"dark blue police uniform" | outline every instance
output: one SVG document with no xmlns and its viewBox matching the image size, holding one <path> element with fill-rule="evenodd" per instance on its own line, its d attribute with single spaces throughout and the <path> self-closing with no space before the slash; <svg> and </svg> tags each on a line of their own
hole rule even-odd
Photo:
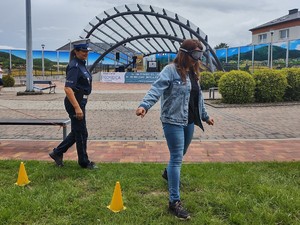
<svg viewBox="0 0 300 225">
<path fill-rule="evenodd" d="M 76 146 L 78 155 L 78 162 L 81 167 L 87 167 L 90 162 L 88 158 L 87 151 L 87 143 L 88 133 L 86 125 L 86 118 L 85 107 L 88 100 L 88 96 L 92 90 L 92 77 L 90 73 L 85 66 L 86 61 L 75 58 L 72 59 L 67 67 L 66 72 L 67 76 L 66 77 L 65 87 L 70 87 L 74 92 L 76 99 L 80 106 L 83 112 L 84 116 L 82 120 L 78 120 L 75 116 L 76 114 L 74 108 L 67 97 L 65 97 L 64 102 L 65 108 L 68 113 L 71 120 L 71 131 L 64 141 L 60 143 L 58 147 L 53 150 L 54 154 L 61 156 L 76 142 Z"/>
</svg>

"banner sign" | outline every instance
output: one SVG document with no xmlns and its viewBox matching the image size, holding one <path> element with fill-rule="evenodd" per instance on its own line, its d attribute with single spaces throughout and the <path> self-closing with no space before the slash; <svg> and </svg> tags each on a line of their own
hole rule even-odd
<svg viewBox="0 0 300 225">
<path fill-rule="evenodd" d="M 124 83 L 125 81 L 125 72 L 101 72 L 100 81 L 103 82 L 120 83 Z"/>
<path fill-rule="evenodd" d="M 127 72 L 125 75 L 125 83 L 152 83 L 158 79 L 159 73 L 160 72 Z"/>
</svg>

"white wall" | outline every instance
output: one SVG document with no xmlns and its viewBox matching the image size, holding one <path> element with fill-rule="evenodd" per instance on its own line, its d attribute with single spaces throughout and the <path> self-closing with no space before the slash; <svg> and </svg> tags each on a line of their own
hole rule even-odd
<svg viewBox="0 0 300 225">
<path fill-rule="evenodd" d="M 259 34 L 252 35 L 252 44 L 256 45 L 259 44 L 265 43 L 276 42 L 282 42 L 290 40 L 300 39 L 300 26 L 297 26 L 293 27 L 276 30 L 272 30 L 273 34 L 273 37 L 271 41 L 271 31 L 259 33 Z M 289 29 L 289 38 L 287 39 L 281 39 L 280 36 L 280 30 L 284 30 L 285 29 Z M 267 34 L 267 39 L 264 41 L 266 42 L 259 42 L 259 38 L 257 37 L 262 34 Z"/>
</svg>

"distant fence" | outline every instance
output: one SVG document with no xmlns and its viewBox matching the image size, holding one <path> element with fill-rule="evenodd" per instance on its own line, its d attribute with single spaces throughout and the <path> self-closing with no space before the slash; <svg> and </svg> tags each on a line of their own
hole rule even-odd
<svg viewBox="0 0 300 225">
<path fill-rule="evenodd" d="M 252 45 L 221 49 L 217 49 L 216 54 L 218 58 L 222 64 L 224 69 L 228 71 L 233 69 L 254 70 L 264 68 L 271 68 L 278 69 L 286 67 L 300 67 L 300 39 L 296 40 L 288 41 L 283 42 L 268 43 L 257 45 Z"/>
<path fill-rule="evenodd" d="M 69 51 L 52 51 L 34 50 L 32 56 L 33 54 L 33 76 L 51 76 L 55 75 L 64 74 L 67 65 L 69 61 Z M 0 62 L 5 73 L 14 75 L 15 76 L 22 76 L 26 75 L 26 50 L 0 50 Z M 110 53 L 101 61 L 102 64 L 109 65 L 122 65 L 128 63 L 128 56 L 121 53 L 119 62 L 117 64 L 114 60 L 114 55 Z M 90 52 L 88 56 L 87 65 L 91 65 L 99 58 L 100 54 L 95 52 Z M 43 66 L 43 61 L 44 63 L 44 69 Z"/>
<path fill-rule="evenodd" d="M 275 68 L 279 69 L 285 67 L 300 67 L 300 39 L 289 41 L 256 45 L 252 45 L 219 49 L 215 51 L 218 58 L 222 64 L 225 70 L 239 69 L 246 70 L 254 70 L 268 67 L 269 68 Z M 65 73 L 65 69 L 69 61 L 69 51 L 57 51 L 35 50 L 33 52 L 33 76 L 51 76 L 63 74 Z M 4 70 L 7 74 L 11 74 L 15 76 L 22 76 L 26 75 L 26 50 L 0 50 L 0 62 Z M 129 60 L 127 55 L 120 53 L 120 58 L 119 62 L 115 62 L 113 54 L 109 54 L 101 61 L 101 65 L 111 65 L 112 68 L 117 67 L 124 64 L 128 64 Z M 175 58 L 176 54 L 157 54 L 155 58 L 161 62 L 161 65 L 167 64 Z M 87 61 L 87 66 L 91 65 L 99 58 L 100 54 L 95 52 L 90 52 Z M 44 68 L 42 68 L 43 62 L 44 60 Z M 136 72 L 135 75 L 130 76 L 136 76 Z"/>
</svg>

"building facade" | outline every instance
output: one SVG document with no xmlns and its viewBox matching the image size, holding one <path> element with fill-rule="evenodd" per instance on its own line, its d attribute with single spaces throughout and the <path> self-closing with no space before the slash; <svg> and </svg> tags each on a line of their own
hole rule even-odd
<svg viewBox="0 0 300 225">
<path fill-rule="evenodd" d="M 282 42 L 286 41 L 287 42 L 291 40 L 299 39 L 300 37 L 300 12 L 296 9 L 290 9 L 288 15 L 286 15 L 251 29 L 250 30 L 252 33 L 252 44 L 254 45 L 267 43 L 278 42 Z"/>
</svg>

